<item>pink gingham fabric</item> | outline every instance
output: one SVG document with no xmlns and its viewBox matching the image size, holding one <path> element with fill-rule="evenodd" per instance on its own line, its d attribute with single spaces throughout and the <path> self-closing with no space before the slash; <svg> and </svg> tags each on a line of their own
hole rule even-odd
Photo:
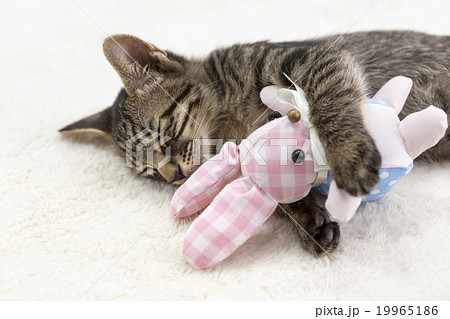
<svg viewBox="0 0 450 319">
<path fill-rule="evenodd" d="M 204 164 L 179 188 L 172 199 L 171 212 L 176 217 L 187 216 L 205 208 L 204 212 L 195 220 L 187 232 L 183 247 L 183 255 L 191 263 L 194 268 L 201 269 L 213 266 L 231 254 L 249 238 L 267 219 L 275 210 L 278 202 L 285 203 L 294 202 L 306 196 L 317 177 L 311 155 L 308 131 L 303 121 L 293 123 L 286 116 L 272 121 L 254 132 L 238 146 L 231 142 L 225 143 L 220 153 Z M 292 153 L 300 148 L 306 156 L 301 165 L 292 161 Z"/>
<path fill-rule="evenodd" d="M 242 177 L 227 185 L 223 190 L 194 222 L 190 227 L 185 238 L 182 253 L 187 260 L 194 268 L 201 269 L 210 267 L 218 263 L 231 254 L 249 238 L 250 238 L 258 227 L 262 225 L 273 212 L 277 206 L 277 202 L 273 199 L 263 190 L 249 177 Z"/>
<path fill-rule="evenodd" d="M 216 155 L 197 169 L 191 177 L 177 191 L 172 200 L 171 207 L 171 213 L 177 217 L 185 217 L 201 210 L 206 207 L 227 184 L 241 175 L 240 167 L 238 159 L 238 152 L 237 145 L 231 142 L 227 142 L 223 146 L 219 154 Z"/>
<path fill-rule="evenodd" d="M 263 135 L 258 138 L 255 144 L 252 140 L 253 147 L 247 148 L 248 141 L 253 139 L 252 135 L 246 140 L 239 145 L 242 170 L 244 176 L 249 176 L 257 182 L 259 186 L 267 192 L 280 203 L 291 203 L 299 200 L 305 197 L 310 191 L 312 185 L 318 176 L 314 171 L 314 164 L 310 149 L 309 138 L 309 134 L 303 121 L 292 123 L 288 118 L 285 117 L 274 120 L 267 125 Z M 304 161 L 300 164 L 295 164 L 292 160 L 292 154 L 296 149 L 301 149 L 306 156 Z"/>
</svg>

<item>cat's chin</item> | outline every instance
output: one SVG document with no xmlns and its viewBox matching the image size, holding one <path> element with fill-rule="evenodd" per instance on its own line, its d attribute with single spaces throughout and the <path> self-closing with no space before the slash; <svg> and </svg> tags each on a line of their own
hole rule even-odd
<svg viewBox="0 0 450 319">
<path fill-rule="evenodd" d="M 174 181 L 176 182 L 171 183 L 172 185 L 177 186 L 181 185 L 187 180 L 187 176 L 186 178 L 180 180 Z"/>
</svg>

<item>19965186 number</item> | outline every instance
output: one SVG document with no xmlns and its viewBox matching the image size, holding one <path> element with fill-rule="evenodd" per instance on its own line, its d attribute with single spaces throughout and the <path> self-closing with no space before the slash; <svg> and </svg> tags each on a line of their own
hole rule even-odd
<svg viewBox="0 0 450 319">
<path fill-rule="evenodd" d="M 377 315 L 423 315 L 427 316 L 428 315 L 437 315 L 438 313 L 438 307 L 436 306 L 388 306 L 380 307 L 382 306 L 377 306 Z"/>
</svg>

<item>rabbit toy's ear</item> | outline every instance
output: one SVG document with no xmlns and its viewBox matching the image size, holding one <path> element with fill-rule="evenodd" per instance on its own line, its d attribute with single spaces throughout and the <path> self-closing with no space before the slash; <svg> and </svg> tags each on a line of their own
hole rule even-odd
<svg viewBox="0 0 450 319">
<path fill-rule="evenodd" d="M 268 218 L 275 210 L 278 203 L 253 181 L 250 177 L 246 176 L 233 181 L 224 188 L 214 200 L 205 210 L 191 225 L 187 232 L 183 247 L 183 255 L 192 266 L 197 269 L 204 269 L 215 265 L 230 255 L 248 239 Z"/>
<path fill-rule="evenodd" d="M 226 142 L 219 153 L 198 168 L 190 178 L 177 190 L 172 199 L 171 206 L 171 213 L 176 217 L 184 217 L 192 214 L 206 207 L 223 188 L 227 184 L 241 175 L 237 145 L 231 142 Z"/>
<path fill-rule="evenodd" d="M 281 88 L 275 85 L 271 85 L 273 86 L 268 86 L 262 89 L 260 93 L 260 97 L 262 101 L 265 105 L 271 109 L 280 113 L 284 116 L 291 110 L 298 108 L 294 104 L 295 98 L 294 100 L 293 91 L 286 89 Z"/>
</svg>

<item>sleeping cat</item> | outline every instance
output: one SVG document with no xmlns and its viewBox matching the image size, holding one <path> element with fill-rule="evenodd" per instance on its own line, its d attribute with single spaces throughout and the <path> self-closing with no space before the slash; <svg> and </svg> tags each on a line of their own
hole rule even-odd
<svg viewBox="0 0 450 319">
<path fill-rule="evenodd" d="M 403 31 L 376 31 L 326 37 L 307 41 L 278 43 L 264 42 L 237 45 L 216 50 L 203 59 L 188 59 L 173 53 L 164 51 L 131 35 L 116 35 L 104 41 L 104 53 L 123 81 L 124 88 L 120 91 L 113 105 L 100 112 L 63 128 L 60 132 L 99 132 L 111 135 L 116 145 L 125 153 L 127 140 L 141 132 L 147 137 L 157 132 L 159 137 L 149 142 L 145 147 L 155 147 L 151 160 L 145 159 L 143 165 L 132 165 L 138 174 L 178 185 L 199 166 L 194 160 L 194 139 L 236 139 L 237 142 L 268 121 L 267 107 L 260 100 L 259 93 L 263 87 L 274 84 L 284 88 L 292 86 L 285 73 L 304 90 L 311 108 L 311 121 L 316 126 L 334 177 L 338 186 L 353 195 L 365 195 L 377 184 L 380 156 L 372 139 L 365 129 L 361 111 L 364 100 L 378 90 L 382 84 L 394 76 L 403 75 L 413 79 L 414 86 L 399 118 L 433 104 L 449 114 L 450 96 L 450 37 Z M 337 223 L 331 221 L 315 193 L 301 201 L 283 206 L 300 236 L 304 247 L 315 254 L 333 250 L 339 242 L 339 228 Z M 448 131 L 439 144 L 421 157 L 428 160 L 450 159 L 450 134 Z M 171 160 L 163 166 L 158 166 L 170 146 Z M 136 162 L 136 152 L 128 155 L 132 162 Z"/>
</svg>

